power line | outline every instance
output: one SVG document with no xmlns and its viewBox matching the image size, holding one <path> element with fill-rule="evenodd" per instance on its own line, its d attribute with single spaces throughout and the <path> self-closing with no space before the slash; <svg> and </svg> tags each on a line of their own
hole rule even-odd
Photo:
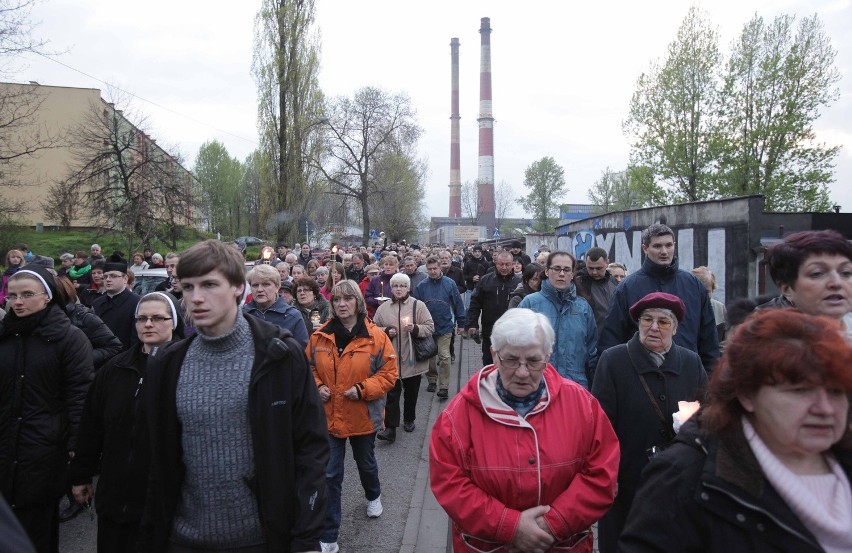
<svg viewBox="0 0 852 553">
<path fill-rule="evenodd" d="M 209 128 L 221 133 L 223 133 L 248 143 L 256 147 L 258 142 L 235 134 L 185 114 L 176 111 L 151 100 L 142 97 L 130 91 L 124 89 L 69 65 L 50 56 L 39 52 L 33 52 L 37 55 L 87 77 L 139 100 L 159 108 L 173 114 Z"/>
</svg>

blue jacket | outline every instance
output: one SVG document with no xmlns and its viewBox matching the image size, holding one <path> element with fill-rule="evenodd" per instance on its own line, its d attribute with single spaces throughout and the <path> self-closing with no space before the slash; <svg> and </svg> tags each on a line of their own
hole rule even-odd
<svg viewBox="0 0 852 553">
<path fill-rule="evenodd" d="M 465 327 L 465 308 L 456 283 L 451 279 L 443 275 L 438 279 L 426 278 L 417 285 L 414 296 L 426 304 L 430 312 L 435 326 L 434 335 L 442 335 L 451 334 L 454 330 L 453 316 L 455 313 L 455 325 L 461 328 Z"/>
<path fill-rule="evenodd" d="M 283 329 L 290 331 L 294 339 L 300 343 L 303 348 L 307 346 L 308 340 L 308 333 L 301 312 L 294 307 L 287 304 L 280 298 L 264 311 L 258 308 L 254 301 L 248 303 L 242 308 L 242 312 L 266 321 Z"/>
<path fill-rule="evenodd" d="M 519 304 L 518 308 L 527 308 L 544 315 L 550 320 L 555 332 L 554 350 L 549 360 L 563 377 L 570 379 L 588 389 L 587 367 L 593 367 L 597 360 L 596 326 L 592 309 L 586 300 L 576 295 L 576 289 L 573 283 L 567 290 L 560 292 L 547 280 L 543 280 L 540 291 L 526 296 Z"/>
<path fill-rule="evenodd" d="M 601 352 L 611 347 L 628 342 L 638 330 L 637 323 L 629 316 L 629 308 L 647 294 L 659 291 L 669 293 L 679 297 L 685 304 L 684 320 L 678 324 L 677 331 L 673 338 L 674 343 L 698 353 L 705 369 L 710 373 L 720 355 L 720 351 L 714 316 L 709 295 L 702 282 L 689 272 L 679 269 L 677 257 L 669 267 L 660 265 L 646 257 L 640 270 L 628 276 L 617 288 L 613 295 L 599 340 L 599 348 Z"/>
</svg>

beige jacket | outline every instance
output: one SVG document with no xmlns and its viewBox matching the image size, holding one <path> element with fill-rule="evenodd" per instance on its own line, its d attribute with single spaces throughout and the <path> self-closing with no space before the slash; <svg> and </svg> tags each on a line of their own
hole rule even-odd
<svg viewBox="0 0 852 553">
<path fill-rule="evenodd" d="M 385 302 L 376 310 L 373 322 L 383 330 L 392 327 L 397 329 L 398 335 L 391 340 L 397 352 L 400 378 L 406 378 L 428 372 L 429 360 L 419 362 L 414 359 L 411 338 L 413 334 L 403 331 L 399 332 L 402 325 L 401 320 L 406 317 L 412 319 L 415 300 L 417 303 L 417 320 L 413 321 L 417 328 L 417 337 L 431 337 L 434 331 L 434 324 L 430 313 L 426 305 L 421 301 L 410 296 L 401 303 L 394 300 Z"/>
</svg>

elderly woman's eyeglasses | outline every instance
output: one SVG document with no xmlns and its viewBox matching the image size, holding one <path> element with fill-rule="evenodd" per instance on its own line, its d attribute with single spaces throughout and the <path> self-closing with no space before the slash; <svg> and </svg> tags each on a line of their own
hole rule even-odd
<svg viewBox="0 0 852 553">
<path fill-rule="evenodd" d="M 392 284 L 391 287 L 394 288 L 406 289 L 409 288 L 409 285 L 405 284 Z"/>
<path fill-rule="evenodd" d="M 547 364 L 547 359 L 530 359 L 522 360 L 518 358 L 504 358 L 497 352 L 495 352 L 497 357 L 500 361 L 502 367 L 511 370 L 517 370 L 522 364 L 526 366 L 528 371 L 533 372 L 538 372 L 543 371 Z"/>
<path fill-rule="evenodd" d="M 642 326 L 650 328 L 655 322 L 660 329 L 668 329 L 672 327 L 673 323 L 669 318 L 655 318 L 648 315 L 644 315 L 639 318 L 639 322 Z"/>
</svg>

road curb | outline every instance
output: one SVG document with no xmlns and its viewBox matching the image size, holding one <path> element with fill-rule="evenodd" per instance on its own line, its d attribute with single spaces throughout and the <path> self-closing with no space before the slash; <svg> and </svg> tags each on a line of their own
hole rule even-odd
<svg viewBox="0 0 852 553">
<path fill-rule="evenodd" d="M 452 543 L 449 518 L 432 493 L 429 483 L 429 450 L 431 430 L 444 407 L 448 404 L 448 400 L 439 400 L 432 394 L 429 410 L 428 425 L 429 431 L 426 436 L 421 451 L 413 493 L 406 522 L 400 553 L 445 553 L 452 550 Z M 455 396 L 468 379 L 467 369 L 462 375 L 462 367 L 467 347 L 467 341 L 459 337 L 456 341 L 457 363 L 455 362 L 456 378 L 450 378 L 451 398 Z"/>
</svg>

